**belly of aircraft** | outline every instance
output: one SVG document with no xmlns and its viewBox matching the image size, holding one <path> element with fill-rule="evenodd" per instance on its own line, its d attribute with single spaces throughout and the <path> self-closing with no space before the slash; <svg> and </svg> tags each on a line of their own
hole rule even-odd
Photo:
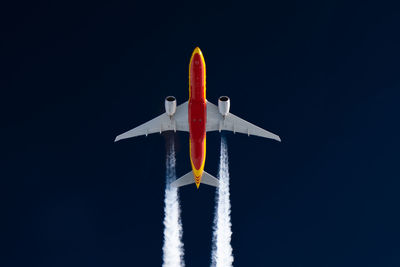
<svg viewBox="0 0 400 267">
<path fill-rule="evenodd" d="M 189 101 L 189 116 L 190 124 L 189 122 L 190 132 L 190 153 L 191 163 L 196 183 L 199 183 L 204 169 L 206 150 L 206 105 L 205 101 Z"/>
<path fill-rule="evenodd" d="M 192 168 L 196 185 L 199 186 L 204 169 L 206 150 L 206 127 L 207 111 L 205 89 L 206 84 L 205 78 L 206 72 L 204 59 L 200 49 L 196 48 L 193 53 L 189 66 L 189 94 L 188 117 L 190 136 L 190 156 Z"/>
</svg>

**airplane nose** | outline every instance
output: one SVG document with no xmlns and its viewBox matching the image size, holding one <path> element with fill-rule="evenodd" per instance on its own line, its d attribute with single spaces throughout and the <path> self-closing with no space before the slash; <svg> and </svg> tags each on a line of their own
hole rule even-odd
<svg viewBox="0 0 400 267">
<path fill-rule="evenodd" d="M 196 47 L 193 52 L 193 54 L 198 54 L 202 55 L 202 53 L 199 47 Z"/>
<path fill-rule="evenodd" d="M 199 189 L 200 183 L 201 182 L 196 182 L 196 186 L 198 190 Z"/>
</svg>

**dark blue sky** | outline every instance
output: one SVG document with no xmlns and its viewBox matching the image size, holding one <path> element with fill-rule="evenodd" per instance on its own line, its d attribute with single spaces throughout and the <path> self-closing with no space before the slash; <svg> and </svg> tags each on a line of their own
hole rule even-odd
<svg viewBox="0 0 400 267">
<path fill-rule="evenodd" d="M 1 197 L 0 266 L 161 266 L 163 195 L 165 176 L 165 137 L 158 134 L 115 143 L 115 136 L 163 112 L 164 96 L 175 95 L 180 104 L 188 99 L 188 62 L 195 45 L 203 50 L 207 66 L 207 99 L 215 104 L 219 95 L 230 95 L 232 112 L 280 135 L 283 143 L 228 133 L 230 160 L 234 266 L 314 267 L 375 266 L 400 266 L 399 163 L 399 26 L 399 4 L 378 1 L 265 1 L 261 3 L 241 1 L 208 3 L 200 2 L 79 2 L 16 1 L 0 6 L 1 171 L 0 179 Z M 211 230 L 214 208 L 214 189 L 204 186 L 197 190 L 192 186 L 181 189 L 186 266 L 209 266 L 211 246 Z M 187 133 L 178 133 L 175 138 L 177 145 L 177 172 L 180 176 L 190 170 Z M 217 174 L 220 137 L 218 133 L 209 133 L 207 140 L 207 159 L 205 169 L 212 174 Z"/>
</svg>

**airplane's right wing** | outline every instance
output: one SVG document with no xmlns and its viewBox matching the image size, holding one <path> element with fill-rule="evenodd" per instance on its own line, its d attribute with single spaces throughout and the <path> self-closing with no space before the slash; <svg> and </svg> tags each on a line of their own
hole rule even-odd
<svg viewBox="0 0 400 267">
<path fill-rule="evenodd" d="M 176 111 L 174 115 L 170 117 L 165 113 L 147 122 L 116 137 L 115 142 L 124 139 L 144 135 L 155 133 L 160 133 L 164 131 L 184 131 L 189 132 L 188 117 L 188 102 L 186 102 L 176 107 Z"/>
<path fill-rule="evenodd" d="M 206 131 L 219 131 L 223 130 L 236 132 L 245 134 L 249 135 L 253 135 L 276 140 L 281 141 L 280 137 L 277 135 L 263 129 L 240 118 L 230 113 L 228 113 L 225 117 L 221 115 L 219 111 L 217 106 L 207 101 L 207 120 Z"/>
</svg>

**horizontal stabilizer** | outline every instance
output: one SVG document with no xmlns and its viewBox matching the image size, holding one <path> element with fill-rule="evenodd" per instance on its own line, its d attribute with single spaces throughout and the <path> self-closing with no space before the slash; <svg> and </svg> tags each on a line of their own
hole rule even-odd
<svg viewBox="0 0 400 267">
<path fill-rule="evenodd" d="M 190 171 L 190 172 L 186 174 L 180 178 L 171 183 L 172 188 L 173 187 L 178 187 L 176 188 L 183 186 L 193 183 L 194 183 L 194 176 L 192 171 Z"/>
<path fill-rule="evenodd" d="M 184 186 L 190 184 L 195 183 L 193 171 L 190 171 L 190 172 L 186 174 L 180 178 L 171 183 L 171 186 L 176 188 Z M 201 184 L 206 184 L 211 186 L 218 187 L 219 185 L 219 180 L 213 176 L 204 171 L 201 179 Z"/>
<path fill-rule="evenodd" d="M 206 184 L 211 186 L 218 187 L 219 185 L 219 180 L 213 176 L 208 173 L 204 171 L 202 177 L 201 182 L 202 184 Z"/>
</svg>

